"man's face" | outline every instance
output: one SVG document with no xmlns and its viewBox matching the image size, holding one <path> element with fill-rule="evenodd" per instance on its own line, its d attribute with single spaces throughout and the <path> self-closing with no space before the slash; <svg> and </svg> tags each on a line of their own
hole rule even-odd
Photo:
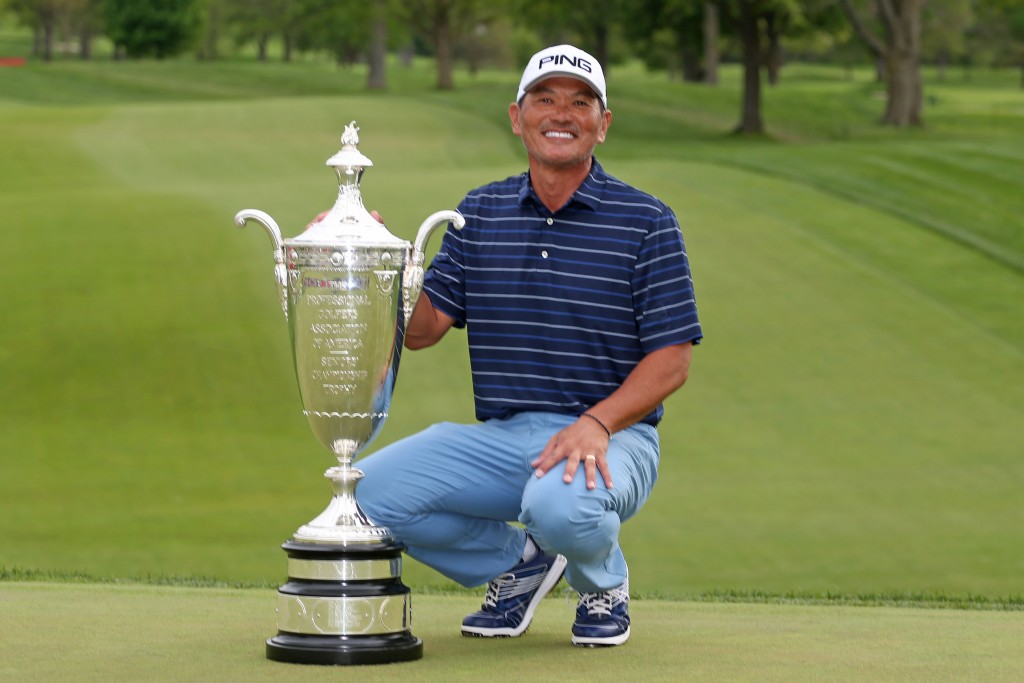
<svg viewBox="0 0 1024 683">
<path fill-rule="evenodd" d="M 513 103 L 509 109 L 513 132 L 521 137 L 531 159 L 552 169 L 573 167 L 589 161 L 597 144 L 603 143 L 611 120 L 611 112 L 602 109 L 599 97 L 582 81 L 566 77 L 554 77 L 542 81 L 524 96 L 521 105 Z"/>
</svg>

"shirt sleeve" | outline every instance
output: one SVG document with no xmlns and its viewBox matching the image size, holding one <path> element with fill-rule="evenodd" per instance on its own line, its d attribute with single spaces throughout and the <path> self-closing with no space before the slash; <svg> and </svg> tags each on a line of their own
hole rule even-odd
<svg viewBox="0 0 1024 683">
<path fill-rule="evenodd" d="M 689 262 L 682 234 L 674 214 L 666 205 L 661 216 L 653 221 L 640 249 L 633 280 L 634 306 L 642 348 L 648 353 L 667 346 L 689 342 L 700 343 L 703 335 L 698 317 L 694 290 Z"/>
</svg>

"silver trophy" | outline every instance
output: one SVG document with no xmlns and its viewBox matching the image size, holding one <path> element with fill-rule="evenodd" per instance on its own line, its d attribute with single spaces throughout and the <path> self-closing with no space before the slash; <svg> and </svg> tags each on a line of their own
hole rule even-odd
<svg viewBox="0 0 1024 683">
<path fill-rule="evenodd" d="M 325 163 L 335 168 L 339 182 L 338 199 L 327 215 L 294 239 L 284 240 L 276 222 L 263 211 L 248 209 L 236 213 L 235 221 L 240 228 L 251 218 L 264 226 L 273 243 L 274 273 L 283 310 L 288 322 L 294 363 L 304 413 L 316 438 L 336 456 L 338 464 L 325 472 L 333 487 L 333 499 L 321 514 L 303 526 L 282 546 L 288 555 L 288 583 L 278 588 L 278 634 L 267 641 L 266 657 L 278 661 L 327 664 L 371 664 L 413 660 L 422 657 L 422 642 L 411 634 L 411 597 L 401 580 L 401 553 L 403 549 L 387 528 L 373 524 L 358 507 L 353 491 L 364 473 L 352 466 L 353 458 L 373 440 L 387 418 L 407 325 L 423 285 L 426 242 L 435 229 L 449 222 L 460 229 L 465 221 L 456 211 L 440 211 L 429 216 L 419 228 L 414 245 L 393 235 L 364 208 L 359 186 L 362 172 L 373 163 L 358 150 L 358 129 L 353 120 L 341 136 L 341 150 Z"/>
</svg>

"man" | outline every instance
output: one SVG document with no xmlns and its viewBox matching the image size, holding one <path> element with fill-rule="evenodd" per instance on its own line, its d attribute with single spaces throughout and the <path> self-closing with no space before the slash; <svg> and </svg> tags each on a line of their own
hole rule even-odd
<svg viewBox="0 0 1024 683">
<path fill-rule="evenodd" d="M 356 492 L 361 507 L 374 522 L 388 526 L 412 556 L 467 587 L 489 583 L 483 607 L 463 620 L 462 633 L 474 636 L 519 636 L 527 630 L 539 602 L 563 576 L 580 595 L 571 641 L 580 646 L 619 645 L 630 637 L 628 569 L 618 542 L 619 525 L 638 511 L 655 485 L 659 455 L 656 426 L 662 415 L 661 402 L 687 380 L 692 345 L 702 339 L 682 236 L 673 212 L 658 200 L 608 175 L 593 156 L 597 144 L 603 143 L 611 122 L 602 67 L 592 56 L 567 44 L 539 51 L 524 70 L 516 102 L 509 106 L 510 125 L 527 150 L 529 172 L 470 191 L 459 207 L 467 222 L 461 233 L 450 228 L 426 276 L 424 289 L 407 328 L 405 346 L 413 350 L 431 346 L 453 327 L 467 329 L 478 425 L 439 424 L 383 449 L 360 462 L 366 475 Z"/>
</svg>

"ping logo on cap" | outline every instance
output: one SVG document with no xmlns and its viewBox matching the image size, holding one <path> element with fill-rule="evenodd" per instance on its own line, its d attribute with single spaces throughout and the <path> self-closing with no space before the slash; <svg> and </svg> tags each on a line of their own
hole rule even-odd
<svg viewBox="0 0 1024 683">
<path fill-rule="evenodd" d="M 582 57 L 572 57 L 561 53 L 556 55 L 548 55 L 541 58 L 538 64 L 538 69 L 542 69 L 547 65 L 555 66 L 566 65 L 566 64 L 579 69 L 588 73 L 592 73 L 593 71 L 591 64 L 588 60 Z"/>
</svg>

